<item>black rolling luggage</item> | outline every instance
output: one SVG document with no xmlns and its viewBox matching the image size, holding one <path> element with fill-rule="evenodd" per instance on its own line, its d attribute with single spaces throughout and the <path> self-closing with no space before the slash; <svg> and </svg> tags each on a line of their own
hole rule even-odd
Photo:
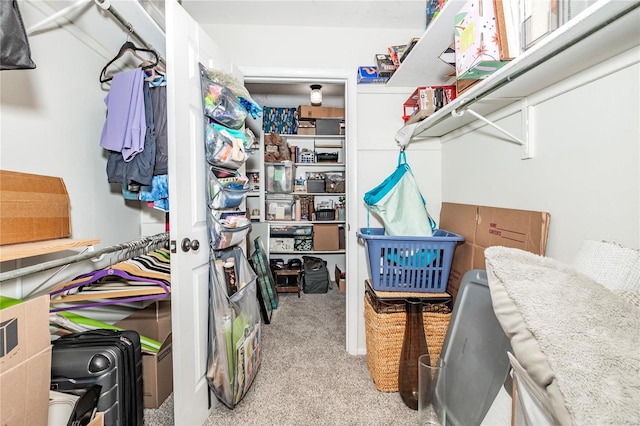
<svg viewBox="0 0 640 426">
<path fill-rule="evenodd" d="M 81 394 L 86 389 L 95 384 L 102 386 L 98 402 L 97 411 L 104 412 L 104 426 L 135 426 L 143 424 L 142 357 L 139 333 L 133 331 L 93 330 L 64 336 L 53 342 L 51 373 L 51 390 Z"/>
</svg>

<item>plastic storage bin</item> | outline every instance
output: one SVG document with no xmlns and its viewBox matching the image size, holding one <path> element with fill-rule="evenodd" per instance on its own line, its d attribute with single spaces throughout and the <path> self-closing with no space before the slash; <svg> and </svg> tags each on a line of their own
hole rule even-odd
<svg viewBox="0 0 640 426">
<path fill-rule="evenodd" d="M 266 220 L 276 221 L 280 220 L 285 221 L 293 220 L 293 212 L 294 200 L 293 195 L 281 194 L 271 194 L 266 197 L 265 203 L 266 205 Z"/>
<path fill-rule="evenodd" d="M 432 237 L 416 236 L 392 236 L 384 235 L 384 228 L 362 228 L 356 235 L 364 240 L 367 257 L 370 279 L 374 290 L 385 291 L 428 292 L 445 292 L 455 247 L 458 242 L 464 241 L 464 237 L 454 233 L 442 230 L 436 229 Z"/>
<path fill-rule="evenodd" d="M 273 193 L 286 193 L 293 192 L 295 175 L 295 167 L 293 162 L 289 161 L 285 161 L 280 163 L 265 163 L 266 173 L 266 191 Z"/>
</svg>

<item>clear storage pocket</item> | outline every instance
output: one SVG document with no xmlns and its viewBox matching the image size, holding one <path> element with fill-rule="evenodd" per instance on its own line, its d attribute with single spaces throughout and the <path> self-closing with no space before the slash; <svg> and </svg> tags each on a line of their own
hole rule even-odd
<svg viewBox="0 0 640 426">
<path fill-rule="evenodd" d="M 232 129 L 240 129 L 244 123 L 248 113 L 247 111 L 230 89 L 212 80 L 207 76 L 205 67 L 201 64 L 201 85 L 205 115 L 218 123 Z"/>
<path fill-rule="evenodd" d="M 211 247 L 216 250 L 223 249 L 235 246 L 243 242 L 251 227 L 251 223 L 244 212 L 238 212 L 238 215 L 222 214 L 225 217 L 217 218 L 215 212 L 209 211 L 210 223 L 209 225 L 211 237 Z"/>
<path fill-rule="evenodd" d="M 210 121 L 206 124 L 205 135 L 205 153 L 207 162 L 212 165 L 223 167 L 235 170 L 243 165 L 247 157 L 245 147 L 247 140 L 246 135 L 241 131 L 230 129 Z"/>
<path fill-rule="evenodd" d="M 210 299 L 214 315 L 210 315 L 209 339 L 211 346 L 208 355 L 207 379 L 214 392 L 227 407 L 232 408 L 241 400 L 251 386 L 260 365 L 261 321 L 258 305 L 256 275 L 239 247 L 213 254 L 210 260 Z M 228 296 L 225 274 L 217 265 L 217 259 L 226 262 L 233 258 L 234 272 L 238 289 L 234 294 Z"/>
<path fill-rule="evenodd" d="M 240 206 L 244 200 L 249 189 L 248 178 L 235 171 L 223 169 L 212 165 L 209 170 L 209 179 L 208 204 L 211 209 L 225 209 L 236 208 Z"/>
</svg>

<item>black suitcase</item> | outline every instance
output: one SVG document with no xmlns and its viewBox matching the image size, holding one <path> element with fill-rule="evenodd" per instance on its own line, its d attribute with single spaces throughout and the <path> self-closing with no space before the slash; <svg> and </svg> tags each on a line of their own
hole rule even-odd
<svg viewBox="0 0 640 426">
<path fill-rule="evenodd" d="M 328 263 L 320 258 L 309 256 L 303 256 L 302 285 L 303 292 L 306 294 L 318 294 L 327 293 L 330 286 L 330 277 L 328 269 L 326 265 Z"/>
<path fill-rule="evenodd" d="M 80 394 L 92 385 L 97 384 L 102 386 L 98 402 L 97 411 L 104 412 L 104 426 L 135 426 L 143 424 L 142 358 L 140 337 L 137 332 L 128 330 L 122 331 L 100 329 L 64 336 L 53 342 L 51 372 L 51 390 Z"/>
</svg>

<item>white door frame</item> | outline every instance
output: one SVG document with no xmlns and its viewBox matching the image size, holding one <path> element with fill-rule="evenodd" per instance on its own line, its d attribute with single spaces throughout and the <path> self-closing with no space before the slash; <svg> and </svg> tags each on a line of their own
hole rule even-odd
<svg viewBox="0 0 640 426">
<path fill-rule="evenodd" d="M 348 179 L 346 187 L 347 199 L 350 203 L 356 203 L 358 191 L 355 176 L 358 170 L 357 159 L 357 127 L 356 123 L 357 85 L 355 73 L 350 69 L 321 69 L 250 67 L 241 67 L 246 82 L 257 83 L 294 83 L 311 81 L 321 83 L 343 83 L 345 87 L 346 161 L 349 165 L 346 167 Z M 355 284 L 346 286 L 346 337 L 345 348 L 350 355 L 362 355 L 358 349 L 358 331 L 359 325 L 362 321 L 362 298 L 358 290 L 359 286 L 355 285 L 358 269 L 356 227 L 351 225 L 357 221 L 357 207 L 353 204 L 347 209 L 346 226 L 346 280 Z"/>
</svg>

